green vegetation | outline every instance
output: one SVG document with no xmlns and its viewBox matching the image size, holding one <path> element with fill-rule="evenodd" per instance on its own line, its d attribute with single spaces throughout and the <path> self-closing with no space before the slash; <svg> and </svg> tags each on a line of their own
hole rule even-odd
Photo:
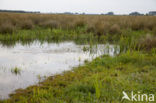
<svg viewBox="0 0 156 103">
<path fill-rule="evenodd" d="M 156 29 L 156 17 L 152 16 L 102 16 L 68 15 L 54 15 L 32 14 L 12 14 L 2 13 L 0 17 L 0 24 L 4 26 L 0 31 L 0 42 L 5 45 L 15 44 L 16 42 L 29 43 L 34 40 L 38 40 L 42 42 L 46 41 L 51 42 L 57 42 L 67 40 L 72 40 L 78 43 L 87 43 L 91 45 L 95 43 L 105 43 L 109 42 L 114 43 L 120 45 L 121 53 L 113 57 L 108 56 L 104 55 L 95 59 L 91 62 L 86 60 L 84 65 L 79 67 L 73 68 L 73 71 L 67 71 L 61 74 L 56 75 L 49 77 L 38 85 L 31 86 L 25 89 L 18 89 L 15 94 L 10 94 L 11 98 L 7 100 L 0 101 L 0 102 L 5 103 L 70 103 L 121 103 L 122 95 L 123 97 L 122 91 L 126 91 L 128 93 L 132 92 L 131 91 L 149 94 L 156 94 Z M 85 46 L 82 50 L 86 51 L 89 49 Z M 130 101 L 124 100 L 123 103 L 131 103 Z M 11 22 L 12 27 L 6 26 Z M 9 22 L 3 22 L 7 20 Z"/>
<path fill-rule="evenodd" d="M 21 72 L 20 68 L 14 67 L 16 68 L 12 68 L 11 71 L 13 73 L 17 75 L 21 73 Z"/>
</svg>

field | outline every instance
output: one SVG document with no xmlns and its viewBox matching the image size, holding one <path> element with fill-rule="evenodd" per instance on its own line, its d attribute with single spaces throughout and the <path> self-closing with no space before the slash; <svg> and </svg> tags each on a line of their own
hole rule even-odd
<svg viewBox="0 0 156 103">
<path fill-rule="evenodd" d="M 113 57 L 106 55 L 97 58 L 90 62 L 86 60 L 84 65 L 75 68 L 71 71 L 67 71 L 61 74 L 57 74 L 49 77 L 45 80 L 41 82 L 37 85 L 31 86 L 25 89 L 20 89 L 16 90 L 16 93 L 9 95 L 11 96 L 8 100 L 4 100 L 0 101 L 0 102 L 5 103 L 122 103 L 132 103 L 127 100 L 121 101 L 123 95 L 121 91 L 126 91 L 129 95 L 133 91 L 139 94 L 143 94 L 143 93 L 156 95 L 156 28 L 156 16 L 117 16 L 95 15 L 76 15 L 54 14 L 28 14 L 6 13 L 0 13 L 0 43 L 6 46 L 10 46 L 16 44 L 17 42 L 21 42 L 24 44 L 28 44 L 35 40 L 39 40 L 41 42 L 45 41 L 50 42 L 73 41 L 78 44 L 88 44 L 91 46 L 95 44 L 103 44 L 108 43 L 115 44 L 120 46 L 120 54 Z M 140 103 L 143 101 L 139 101 Z"/>
</svg>

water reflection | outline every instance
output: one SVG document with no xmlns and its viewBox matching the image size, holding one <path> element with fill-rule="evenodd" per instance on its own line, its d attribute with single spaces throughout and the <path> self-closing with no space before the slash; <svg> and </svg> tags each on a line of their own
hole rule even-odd
<svg viewBox="0 0 156 103">
<path fill-rule="evenodd" d="M 87 59 L 87 60 L 91 60 L 94 58 L 103 54 L 108 54 L 112 56 L 119 53 L 119 48 L 120 47 L 107 44 L 108 45 L 97 45 L 93 46 L 85 45 L 76 45 L 75 43 L 71 42 L 65 42 L 57 44 L 55 43 L 41 43 L 37 41 L 36 41 L 32 43 L 33 44 L 23 46 L 22 44 L 18 43 L 12 47 L 5 47 L 1 45 L 0 46 L 0 99 L 3 99 L 8 98 L 8 94 L 12 93 L 15 89 L 22 88 L 24 88 L 30 85 L 36 84 L 38 81 L 38 76 L 49 76 L 58 73 L 60 73 L 66 70 L 70 70 L 73 66 L 77 66 L 81 64 Z M 20 75 L 19 75 L 12 73 L 12 69 L 14 68 L 16 67 L 20 68 Z M 84 51 L 84 47 L 89 48 L 88 50 Z"/>
</svg>

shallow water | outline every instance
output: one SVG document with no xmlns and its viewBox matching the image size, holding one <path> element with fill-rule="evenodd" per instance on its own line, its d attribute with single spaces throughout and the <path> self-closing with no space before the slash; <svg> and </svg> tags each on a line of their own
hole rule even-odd
<svg viewBox="0 0 156 103">
<path fill-rule="evenodd" d="M 76 45 L 75 43 L 71 42 L 65 42 L 57 44 L 55 43 L 45 43 L 41 44 L 40 42 L 36 41 L 29 45 L 23 45 L 19 43 L 12 47 L 5 47 L 1 45 L 0 46 L 0 99 L 4 99 L 8 98 L 10 93 L 13 93 L 15 89 L 21 88 L 25 88 L 31 85 L 37 84 L 39 81 L 39 77 L 41 77 L 53 75 L 57 73 L 60 73 L 64 71 L 72 69 L 72 67 L 79 66 L 77 65 L 83 64 L 84 60 L 91 60 L 94 58 L 103 54 L 108 54 L 112 56 L 119 53 L 119 47 L 111 45 L 101 45 L 93 46 L 92 49 L 88 50 L 89 51 L 84 51 L 84 47 L 89 49 L 89 45 Z M 20 72 L 17 74 L 11 71 L 16 67 L 20 68 Z"/>
</svg>

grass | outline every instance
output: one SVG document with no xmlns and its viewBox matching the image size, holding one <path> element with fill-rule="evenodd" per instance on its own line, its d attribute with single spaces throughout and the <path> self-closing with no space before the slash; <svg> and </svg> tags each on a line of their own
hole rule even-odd
<svg viewBox="0 0 156 103">
<path fill-rule="evenodd" d="M 144 37 L 143 37 L 140 39 L 138 44 L 139 48 L 147 50 L 149 50 L 153 48 L 156 48 L 156 36 L 155 36 L 148 34 Z"/>
<path fill-rule="evenodd" d="M 5 24 L 0 26 L 0 33 L 4 34 L 8 33 L 12 34 L 14 32 L 15 28 L 10 22 L 5 22 Z"/>
<path fill-rule="evenodd" d="M 61 15 L 27 14 L 16 14 L 0 13 L 0 22 L 1 26 L 7 21 L 16 29 L 12 32 L 0 32 L 0 40 L 1 44 L 6 45 L 14 45 L 16 42 L 29 43 L 35 40 L 50 42 L 57 42 L 69 40 L 72 40 L 79 44 L 90 44 L 90 48 L 84 47 L 83 50 L 84 51 L 91 49 L 93 44 L 104 43 L 112 43 L 120 45 L 120 49 L 121 53 L 113 57 L 106 55 L 97 58 L 90 62 L 86 60 L 84 65 L 75 68 L 71 71 L 67 71 L 61 74 L 49 77 L 38 85 L 31 86 L 25 89 L 18 89 L 15 94 L 11 94 L 9 99 L 0 101 L 0 102 L 5 103 L 121 103 L 122 96 L 122 91 L 126 91 L 128 94 L 132 91 L 137 92 L 156 95 L 156 48 L 155 44 L 156 38 L 155 30 L 156 24 L 156 16 L 112 16 L 92 15 L 88 16 L 84 15 Z M 130 103 L 130 101 L 124 100 L 123 103 Z M 21 20 L 24 20 L 24 22 L 20 23 Z"/>
<path fill-rule="evenodd" d="M 21 69 L 17 67 L 13 68 L 12 67 L 11 72 L 17 75 L 21 73 Z"/>
<path fill-rule="evenodd" d="M 92 44 L 101 43 L 105 43 L 109 42 L 110 43 L 123 44 L 127 47 L 128 44 L 129 46 L 129 43 L 133 43 L 132 46 L 135 42 L 137 46 L 138 40 L 138 38 L 143 38 L 148 32 L 142 30 L 138 31 L 126 30 L 127 31 L 123 30 L 119 32 L 121 32 L 121 34 L 112 34 L 99 36 L 93 34 L 95 33 L 87 33 L 85 32 L 85 28 L 79 28 L 72 30 L 55 29 L 43 28 L 35 28 L 37 29 L 29 30 L 20 30 L 15 32 L 10 35 L 11 34 L 0 34 L 0 40 L 1 44 L 6 45 L 13 45 L 17 42 L 21 42 L 24 44 L 30 43 L 34 41 L 35 40 L 37 40 L 41 42 L 47 41 L 50 42 L 54 42 L 69 41 L 71 40 L 78 44 L 89 44 L 94 43 Z M 143 45 L 144 42 L 143 40 L 140 39 L 139 45 Z M 148 35 L 150 35 L 153 37 L 155 37 L 155 35 L 151 35 L 154 33 L 152 33 Z M 121 40 L 123 39 L 124 41 Z M 124 42 L 126 43 L 123 43 Z"/>
<path fill-rule="evenodd" d="M 37 27 L 47 28 L 54 29 L 62 29 L 69 30 L 77 28 L 81 28 L 86 27 L 86 29 L 89 29 L 85 32 L 94 32 L 95 34 L 99 34 L 104 35 L 108 33 L 115 33 L 120 34 L 120 29 L 131 29 L 135 31 L 136 30 L 151 30 L 155 31 L 156 19 L 154 16 L 112 16 L 94 15 L 87 15 L 89 16 L 83 15 L 65 15 L 55 14 L 51 15 L 47 14 L 31 14 L 7 13 L 0 13 L 0 27 L 2 26 L 9 25 L 14 26 L 16 30 L 27 29 L 33 29 Z M 0 33 L 4 33 L 2 32 L 0 31 Z"/>
</svg>

